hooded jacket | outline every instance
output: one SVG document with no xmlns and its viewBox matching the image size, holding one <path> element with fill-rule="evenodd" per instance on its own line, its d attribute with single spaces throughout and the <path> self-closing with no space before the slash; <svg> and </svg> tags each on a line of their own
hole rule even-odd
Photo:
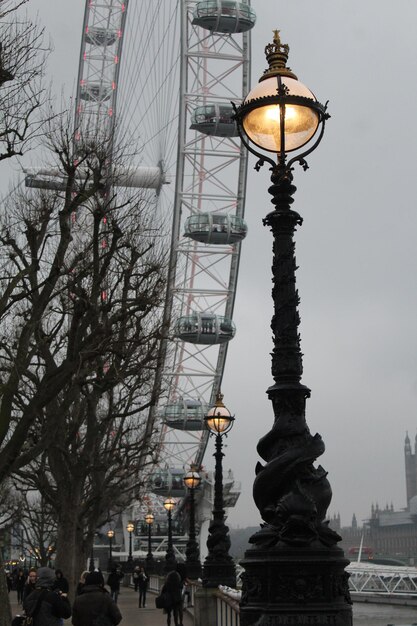
<svg viewBox="0 0 417 626">
<path fill-rule="evenodd" d="M 68 599 L 49 589 L 41 589 L 37 588 L 24 599 L 23 606 L 26 614 L 31 615 L 41 592 L 42 598 L 33 620 L 33 626 L 60 626 L 62 617 L 64 619 L 71 617 L 71 607 Z"/>
<path fill-rule="evenodd" d="M 117 626 L 121 620 L 122 616 L 117 605 L 106 590 L 98 585 L 85 585 L 81 594 L 77 596 L 73 604 L 72 621 L 73 626 L 93 626 L 97 617 L 104 618 L 108 618 L 108 623 Z"/>
</svg>

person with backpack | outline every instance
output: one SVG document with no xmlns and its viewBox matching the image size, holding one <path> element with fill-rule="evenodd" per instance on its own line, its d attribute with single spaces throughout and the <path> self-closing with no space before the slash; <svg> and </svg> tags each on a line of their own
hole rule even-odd
<svg viewBox="0 0 417 626">
<path fill-rule="evenodd" d="M 68 619 L 71 615 L 71 607 L 66 594 L 52 590 L 55 582 L 55 574 L 54 570 L 48 567 L 40 567 L 37 572 L 36 588 L 24 599 L 23 606 L 26 616 L 31 616 L 33 619 L 33 626 L 60 626 L 63 619 Z"/>
<path fill-rule="evenodd" d="M 85 584 L 81 594 L 77 595 L 73 604 L 72 621 L 73 626 L 117 626 L 122 619 L 122 616 L 116 603 L 104 587 L 104 581 L 101 573 L 95 571 L 88 573 L 85 579 Z"/>
</svg>

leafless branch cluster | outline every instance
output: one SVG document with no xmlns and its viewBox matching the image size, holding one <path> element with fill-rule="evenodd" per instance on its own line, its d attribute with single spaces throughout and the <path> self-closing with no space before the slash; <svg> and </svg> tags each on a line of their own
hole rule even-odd
<svg viewBox="0 0 417 626">
<path fill-rule="evenodd" d="M 63 182 L 62 190 L 51 192 L 45 189 L 20 192 L 9 200 L 0 223 L 0 482 L 12 472 L 26 487 L 38 490 L 53 512 L 58 524 L 57 559 L 74 581 L 97 526 L 104 522 L 109 510 L 120 510 L 138 491 L 141 480 L 140 453 L 147 441 L 144 437 L 147 409 L 157 401 L 152 393 L 160 336 L 160 312 L 165 289 L 164 242 L 156 232 L 152 207 L 141 193 L 132 194 L 121 190 L 113 195 L 105 183 L 109 167 L 107 146 L 99 141 L 74 142 L 65 119 L 57 129 L 54 120 L 47 138 L 51 156 L 49 166 L 58 171 Z M 115 150 L 115 161 L 122 157 L 122 151 Z M 74 562 L 65 561 L 71 554 Z"/>
<path fill-rule="evenodd" d="M 46 93 L 43 83 L 43 75 L 48 48 L 44 43 L 44 31 L 37 23 L 32 21 L 26 16 L 21 16 L 19 10 L 25 1 L 12 3 L 2 0 L 0 6 L 0 161 L 21 154 L 30 146 L 31 142 L 41 134 L 44 123 L 44 117 L 41 110 L 46 100 Z"/>
</svg>

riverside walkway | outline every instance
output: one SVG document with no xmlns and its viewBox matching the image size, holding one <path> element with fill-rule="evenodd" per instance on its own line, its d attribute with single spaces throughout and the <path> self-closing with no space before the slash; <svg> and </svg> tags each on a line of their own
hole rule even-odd
<svg viewBox="0 0 417 626">
<path fill-rule="evenodd" d="M 161 609 L 156 609 L 154 599 L 156 595 L 150 592 L 147 596 L 147 607 L 138 609 L 138 594 L 132 588 L 122 587 L 121 593 L 118 600 L 118 605 L 123 617 L 120 626 L 166 626 L 166 616 Z M 16 592 L 11 590 L 10 597 L 13 616 L 19 613 L 19 607 L 16 601 Z M 184 618 L 183 622 L 184 626 L 193 626 L 193 617 L 186 611 L 184 611 Z M 64 622 L 66 626 L 71 626 L 71 618 Z M 174 625 L 172 619 L 172 626 Z"/>
</svg>

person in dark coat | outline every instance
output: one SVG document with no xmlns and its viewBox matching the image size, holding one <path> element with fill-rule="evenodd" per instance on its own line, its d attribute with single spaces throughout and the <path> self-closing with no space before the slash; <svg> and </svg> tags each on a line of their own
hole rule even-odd
<svg viewBox="0 0 417 626">
<path fill-rule="evenodd" d="M 51 568 L 45 567 L 40 567 L 37 572 L 37 577 L 36 588 L 26 598 L 23 603 L 23 607 L 27 615 L 31 615 L 37 603 L 38 607 L 33 619 L 33 626 L 60 626 L 63 619 L 68 619 L 71 615 L 71 607 L 66 594 L 58 592 L 52 590 L 55 580 L 55 572 Z"/>
<path fill-rule="evenodd" d="M 138 574 L 138 578 L 139 600 L 139 608 L 146 607 L 146 594 L 148 586 L 148 577 L 143 567 L 140 567 Z"/>
<path fill-rule="evenodd" d="M 171 599 L 168 605 L 164 610 L 167 615 L 167 626 L 170 626 L 171 622 L 171 614 L 173 614 L 175 626 L 182 626 L 180 619 L 182 604 L 182 586 L 181 577 L 177 571 L 170 571 L 167 576 L 160 595 L 165 594 Z"/>
<path fill-rule="evenodd" d="M 62 592 L 63 593 L 67 594 L 69 590 L 69 584 L 67 580 L 63 575 L 63 574 L 62 570 L 56 568 L 55 573 L 55 577 L 56 577 L 54 585 L 54 590 L 57 590 Z"/>
<path fill-rule="evenodd" d="M 82 593 L 76 597 L 73 605 L 72 620 L 73 626 L 94 626 L 95 620 L 99 617 L 106 623 L 116 626 L 122 620 L 122 616 L 116 603 L 104 588 L 102 575 L 98 572 L 91 572 L 87 574 L 85 584 Z"/>
<path fill-rule="evenodd" d="M 36 587 L 37 577 L 37 573 L 36 569 L 32 568 L 29 571 L 28 576 L 23 592 L 23 602 L 24 602 L 26 598 Z"/>
<path fill-rule="evenodd" d="M 17 600 L 18 604 L 22 604 L 23 596 L 23 592 L 26 582 L 26 577 L 25 577 L 23 569 L 20 568 L 17 575 L 15 584 L 15 588 L 17 593 Z"/>
<path fill-rule="evenodd" d="M 107 584 L 110 588 L 110 594 L 117 604 L 119 592 L 120 594 L 120 582 L 123 577 L 123 573 L 117 567 L 113 567 L 109 575 L 107 580 Z"/>
</svg>

